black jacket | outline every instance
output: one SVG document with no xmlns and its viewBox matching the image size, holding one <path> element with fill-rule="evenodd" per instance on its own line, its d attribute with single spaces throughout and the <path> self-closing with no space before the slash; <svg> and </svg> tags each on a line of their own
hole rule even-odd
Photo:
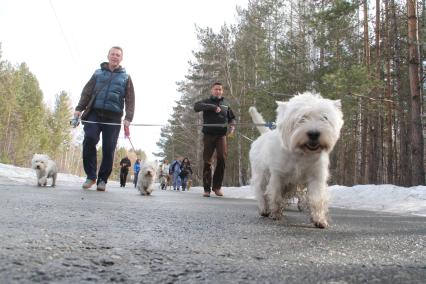
<svg viewBox="0 0 426 284">
<path fill-rule="evenodd" d="M 222 124 L 225 126 L 203 126 L 202 132 L 206 134 L 221 135 L 226 135 L 228 128 L 227 129 L 228 124 L 233 123 L 235 119 L 235 116 L 232 111 L 230 107 L 224 99 L 223 97 L 219 98 L 212 96 L 210 98 L 199 101 L 195 103 L 194 108 L 195 112 L 203 111 L 203 124 Z M 215 111 L 218 105 L 221 109 L 221 112 L 217 113 Z"/>
<path fill-rule="evenodd" d="M 131 161 L 126 157 L 124 158 L 120 161 L 120 165 L 122 170 L 128 171 L 128 168 L 131 167 Z"/>
<path fill-rule="evenodd" d="M 192 169 L 190 165 L 191 164 L 186 163 L 182 163 L 180 167 L 180 173 L 179 175 L 182 179 L 183 178 L 189 175 L 190 173 L 192 176 L 193 172 Z"/>
</svg>

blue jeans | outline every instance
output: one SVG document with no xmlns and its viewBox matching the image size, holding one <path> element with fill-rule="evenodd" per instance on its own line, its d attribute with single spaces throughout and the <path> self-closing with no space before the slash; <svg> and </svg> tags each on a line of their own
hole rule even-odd
<svg viewBox="0 0 426 284">
<path fill-rule="evenodd" d="M 137 184 L 139 171 L 135 172 L 134 173 L 134 186 L 136 187 Z"/>
<path fill-rule="evenodd" d="M 181 178 L 182 187 L 182 191 L 183 191 L 185 190 L 187 186 L 187 182 L 189 177 L 187 176 L 183 176 L 185 177 Z"/>
<path fill-rule="evenodd" d="M 181 173 L 176 171 L 174 172 L 173 173 L 173 189 L 179 189 L 181 185 L 181 178 L 179 177 L 179 173 Z"/>
<path fill-rule="evenodd" d="M 110 125 L 90 123 L 84 123 L 84 134 L 85 132 L 83 143 L 83 166 L 88 179 L 94 180 L 98 179 L 98 183 L 101 179 L 106 183 L 112 171 L 113 162 L 115 149 L 120 131 L 122 125 Z M 97 151 L 96 146 L 99 141 L 101 132 L 102 134 L 102 159 L 98 174 L 96 174 L 97 166 Z M 98 118 L 95 112 L 93 110 L 86 120 L 98 122 Z"/>
</svg>

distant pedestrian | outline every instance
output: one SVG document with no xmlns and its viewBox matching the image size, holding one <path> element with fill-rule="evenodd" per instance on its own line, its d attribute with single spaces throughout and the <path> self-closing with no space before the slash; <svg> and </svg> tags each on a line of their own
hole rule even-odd
<svg viewBox="0 0 426 284">
<path fill-rule="evenodd" d="M 170 179 L 169 170 L 170 166 L 167 159 L 164 159 L 162 163 L 159 168 L 159 177 L 160 187 L 162 190 L 166 190 L 168 185 L 169 185 Z"/>
<path fill-rule="evenodd" d="M 127 179 L 128 171 L 129 171 L 129 167 L 131 167 L 131 163 L 128 157 L 126 155 L 120 162 L 120 185 L 121 187 L 125 187 Z"/>
<path fill-rule="evenodd" d="M 134 181 L 133 179 L 134 187 L 136 188 L 138 177 L 138 176 L 140 169 L 140 159 L 137 159 L 135 162 L 133 169 L 134 169 Z"/>
<path fill-rule="evenodd" d="M 173 190 L 175 190 L 179 191 L 180 189 L 181 184 L 181 180 L 179 176 L 180 172 L 180 168 L 182 160 L 182 157 L 179 156 L 172 162 L 169 168 L 169 173 L 172 177 L 172 182 Z"/>
<path fill-rule="evenodd" d="M 189 178 L 192 174 L 193 172 L 191 167 L 190 162 L 188 158 L 184 158 L 180 167 L 180 172 L 179 176 L 181 180 L 182 187 L 182 191 L 185 191 L 187 187 L 187 183 Z M 189 190 L 189 187 L 188 188 Z"/>
<path fill-rule="evenodd" d="M 195 112 L 203 111 L 203 124 L 218 124 L 216 125 L 207 125 L 203 126 L 202 131 L 204 135 L 203 140 L 204 147 L 203 154 L 203 159 L 204 163 L 203 170 L 203 177 L 204 197 L 209 197 L 211 189 L 218 196 L 224 196 L 221 188 L 225 170 L 225 162 L 227 154 L 227 135 L 232 135 L 235 128 L 235 117 L 230 107 L 223 98 L 223 87 L 221 83 L 217 82 L 212 85 L 210 97 L 195 103 L 194 108 Z M 212 159 L 215 151 L 216 151 L 216 164 L 214 173 L 212 178 Z"/>
</svg>

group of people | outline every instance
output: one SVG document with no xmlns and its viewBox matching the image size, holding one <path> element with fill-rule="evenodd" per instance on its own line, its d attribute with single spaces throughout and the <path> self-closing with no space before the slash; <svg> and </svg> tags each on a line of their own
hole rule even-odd
<svg viewBox="0 0 426 284">
<path fill-rule="evenodd" d="M 74 113 L 75 121 L 82 120 L 84 126 L 83 155 L 83 166 L 87 177 L 82 186 L 86 190 L 97 184 L 97 191 L 104 191 L 112 170 L 114 154 L 121 127 L 121 120 L 124 114 L 123 125 L 125 129 L 129 127 L 133 119 L 135 108 L 135 94 L 132 80 L 130 76 L 120 64 L 123 58 L 123 48 L 114 45 L 109 51 L 107 56 L 108 62 L 103 62 L 84 87 L 81 96 Z M 211 94 L 209 98 L 196 102 L 194 106 L 194 112 L 202 112 L 204 125 L 202 130 L 204 147 L 203 154 L 203 185 L 204 191 L 203 196 L 209 197 L 212 190 L 217 196 L 223 196 L 222 185 L 225 169 L 225 162 L 227 154 L 227 137 L 235 131 L 235 117 L 230 107 L 224 99 L 223 94 L 224 90 L 222 83 L 216 82 L 211 87 Z M 173 190 L 179 190 L 181 186 L 184 191 L 192 171 L 189 160 L 186 158 L 181 160 L 177 159 L 170 165 L 168 174 L 173 175 Z M 102 161 L 97 172 L 97 154 L 96 147 L 100 139 L 102 134 Z M 123 179 L 127 177 L 130 160 L 128 164 L 123 161 Z M 212 174 L 212 160 L 214 152 L 216 152 L 216 165 Z M 120 183 L 123 187 L 122 176 L 120 170 Z"/>
<path fill-rule="evenodd" d="M 129 170 L 130 166 L 131 168 L 131 163 L 130 159 L 126 156 L 120 162 L 120 187 L 125 187 Z M 140 159 L 136 159 L 135 163 L 133 167 L 134 174 L 134 178 L 133 182 L 135 187 L 136 187 L 138 178 L 138 176 L 140 169 Z"/>
<path fill-rule="evenodd" d="M 168 184 L 172 184 L 171 185 L 175 191 L 180 191 L 181 188 L 183 192 L 189 188 L 189 184 L 190 178 L 193 173 L 189 159 L 187 158 L 178 157 L 177 159 L 172 162 L 173 163 L 169 165 L 168 160 L 165 159 L 160 167 L 159 175 L 160 179 L 161 189 L 165 190 Z"/>
<path fill-rule="evenodd" d="M 160 166 L 158 170 L 158 177 L 160 184 L 161 189 L 165 190 L 168 184 L 172 185 L 174 190 L 179 191 L 181 187 L 183 191 L 189 189 L 188 182 L 193 172 L 188 158 L 179 157 L 171 163 L 172 165 L 169 164 L 167 159 L 164 159 Z M 130 159 L 127 156 L 120 160 L 120 187 L 125 187 L 129 170 L 131 163 Z M 133 169 L 134 173 L 134 177 L 133 182 L 136 188 L 138 176 L 140 169 L 140 159 L 136 159 Z"/>
</svg>

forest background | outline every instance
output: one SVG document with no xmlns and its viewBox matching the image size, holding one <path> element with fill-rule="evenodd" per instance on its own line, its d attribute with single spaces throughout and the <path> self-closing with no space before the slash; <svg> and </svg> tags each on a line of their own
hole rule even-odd
<svg viewBox="0 0 426 284">
<path fill-rule="evenodd" d="M 345 122 L 340 139 L 331 157 L 331 183 L 343 185 L 388 183 L 404 186 L 425 185 L 424 167 L 423 98 L 424 84 L 424 51 L 426 15 L 425 1 L 376 0 L 372 1 L 314 0 L 302 1 L 290 0 L 252 0 L 245 9 L 237 8 L 237 24 L 223 25 L 218 33 L 207 27 L 196 27 L 200 49 L 193 51 L 194 59 L 190 63 L 188 73 L 176 84 L 181 96 L 170 115 L 169 124 L 163 127 L 157 144 L 162 151 L 155 153 L 159 160 L 166 158 L 170 161 L 179 155 L 190 158 L 194 170 L 193 181 L 195 185 L 200 184 L 202 173 L 202 151 L 201 116 L 193 111 L 194 102 L 210 95 L 210 86 L 215 81 L 221 81 L 225 87 L 225 95 L 234 111 L 238 122 L 243 124 L 251 122 L 247 112 L 249 106 L 255 105 L 268 121 L 274 121 L 277 100 L 287 100 L 295 94 L 309 90 L 319 92 L 325 97 L 342 101 Z M 25 63 L 14 65 L 2 58 L 0 49 L 0 162 L 28 167 L 33 153 L 46 153 L 56 160 L 61 172 L 83 175 L 81 156 L 81 132 L 77 132 L 68 125 L 73 112 L 69 94 L 64 91 L 57 94 L 53 110 L 46 106 L 36 77 Z M 248 153 L 251 141 L 258 136 L 257 129 L 241 125 L 229 142 L 226 177 L 224 183 L 229 186 L 248 185 L 250 176 Z M 127 153 L 133 161 L 137 158 L 146 159 L 143 149 L 132 151 L 121 147 L 116 149 L 113 178 L 117 178 L 119 160 Z"/>
</svg>

